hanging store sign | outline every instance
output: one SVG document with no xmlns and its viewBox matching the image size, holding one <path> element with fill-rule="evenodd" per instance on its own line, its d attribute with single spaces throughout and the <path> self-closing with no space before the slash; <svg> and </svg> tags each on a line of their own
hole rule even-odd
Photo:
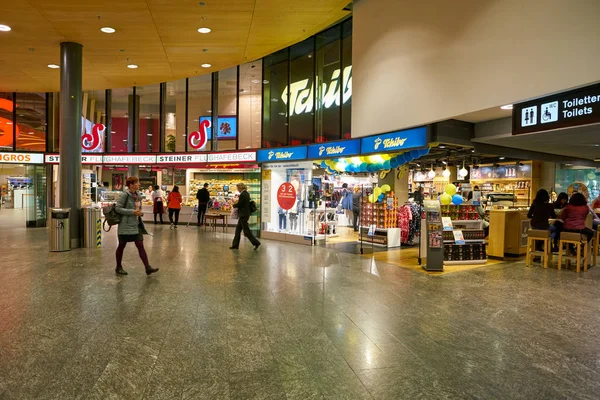
<svg viewBox="0 0 600 400">
<path fill-rule="evenodd" d="M 311 145 L 308 146 L 308 158 L 312 159 L 329 158 L 335 158 L 352 156 L 360 154 L 360 139 L 351 140 Z"/>
<path fill-rule="evenodd" d="M 514 135 L 559 129 L 591 124 L 600 123 L 600 84 L 585 87 L 538 99 L 513 105 L 513 114 L 512 118 L 513 126 L 512 134 Z"/>
<path fill-rule="evenodd" d="M 411 129 L 379 135 L 367 137 L 361 139 L 361 150 L 362 154 L 391 152 L 418 148 L 427 146 L 427 127 L 419 127 Z"/>
<path fill-rule="evenodd" d="M 123 164 L 143 164 L 141 165 L 150 164 L 155 164 L 157 160 L 157 155 L 104 155 L 103 158 L 103 163 L 106 164 L 118 165 Z"/>
<path fill-rule="evenodd" d="M 43 164 L 44 160 L 44 155 L 35 153 L 20 153 L 4 152 L 0 152 L 0 163 L 28 164 Z"/>
<path fill-rule="evenodd" d="M 103 155 L 81 155 L 81 163 L 88 165 L 95 165 L 103 163 Z M 60 164 L 60 155 L 56 154 L 46 154 L 44 163 L 49 164 Z"/>
<path fill-rule="evenodd" d="M 106 128 L 103 124 L 96 124 L 91 127 L 87 133 L 82 134 L 81 138 L 82 150 L 84 152 L 100 152 L 102 149 L 102 138 L 104 137 Z M 84 121 L 84 129 L 87 130 L 85 122 L 87 121 L 82 117 Z"/>
<path fill-rule="evenodd" d="M 260 150 L 257 151 L 257 160 L 259 163 L 263 162 L 286 161 L 290 161 L 303 160 L 307 158 L 307 146 L 300 146 L 298 147 L 293 147 L 279 148 Z"/>
</svg>

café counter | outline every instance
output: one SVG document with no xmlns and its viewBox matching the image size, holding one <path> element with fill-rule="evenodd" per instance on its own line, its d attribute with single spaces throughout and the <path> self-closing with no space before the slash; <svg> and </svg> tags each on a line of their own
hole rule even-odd
<svg viewBox="0 0 600 400">
<path fill-rule="evenodd" d="M 489 229 L 489 235 L 487 253 L 488 257 L 503 259 L 508 256 L 516 257 L 521 256 L 526 254 L 527 244 L 527 232 L 530 227 L 530 222 L 527 216 L 527 210 L 517 210 L 504 209 L 500 210 L 490 210 Z"/>
</svg>

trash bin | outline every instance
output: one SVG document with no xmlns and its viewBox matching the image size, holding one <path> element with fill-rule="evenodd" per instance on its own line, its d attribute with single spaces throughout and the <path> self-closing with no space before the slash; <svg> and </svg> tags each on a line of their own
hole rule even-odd
<svg viewBox="0 0 600 400">
<path fill-rule="evenodd" d="M 90 206 L 82 208 L 83 216 L 83 248 L 101 248 L 101 234 L 102 230 L 101 209 L 95 206 Z"/>
<path fill-rule="evenodd" d="M 70 208 L 51 208 L 50 211 L 51 217 L 50 221 L 49 244 L 49 248 L 51 252 L 62 252 L 71 250 L 70 231 Z"/>
</svg>

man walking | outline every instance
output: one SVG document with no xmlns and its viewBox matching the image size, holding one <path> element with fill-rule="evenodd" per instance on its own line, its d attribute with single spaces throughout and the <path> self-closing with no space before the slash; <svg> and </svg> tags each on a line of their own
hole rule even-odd
<svg viewBox="0 0 600 400">
<path fill-rule="evenodd" d="M 251 209 L 251 201 L 250 196 L 244 183 L 237 183 L 237 189 L 240 193 L 238 202 L 233 205 L 233 207 L 238 209 L 238 222 L 236 228 L 235 235 L 230 249 L 238 249 L 241 237 L 242 230 L 246 236 L 254 246 L 255 251 L 261 244 L 254 236 L 250 230 L 248 223 L 249 218 L 252 212 Z"/>
<path fill-rule="evenodd" d="M 196 197 L 198 201 L 198 226 L 201 226 L 205 224 L 205 215 L 207 210 L 207 206 L 210 200 L 210 194 L 208 190 L 209 183 L 205 183 L 202 189 L 198 190 Z"/>
</svg>

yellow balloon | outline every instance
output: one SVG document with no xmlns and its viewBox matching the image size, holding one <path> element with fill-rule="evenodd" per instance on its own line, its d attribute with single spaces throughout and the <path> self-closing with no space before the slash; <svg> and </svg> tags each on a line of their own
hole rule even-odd
<svg viewBox="0 0 600 400">
<path fill-rule="evenodd" d="M 362 164 L 362 162 L 366 162 L 365 163 L 369 160 L 366 159 L 368 158 L 364 156 L 360 156 L 359 158 Z"/>
<path fill-rule="evenodd" d="M 384 162 L 385 161 L 389 160 L 393 157 L 392 156 L 385 154 L 383 155 L 381 155 L 381 156 Z"/>
<path fill-rule="evenodd" d="M 360 158 L 361 157 L 352 157 L 351 159 L 350 157 L 350 162 L 354 165 L 360 165 L 362 162 Z"/>
<path fill-rule="evenodd" d="M 456 194 L 457 189 L 455 185 L 453 184 L 447 184 L 445 187 L 445 193 L 451 196 L 452 196 L 455 194 Z"/>
<path fill-rule="evenodd" d="M 379 197 L 382 193 L 382 189 L 378 187 L 377 186 L 374 190 L 373 195 L 374 193 L 375 197 Z"/>
<path fill-rule="evenodd" d="M 449 205 L 452 201 L 452 196 L 447 193 L 445 193 L 440 196 L 440 203 L 443 205 Z"/>
<path fill-rule="evenodd" d="M 368 201 L 371 203 L 374 203 L 375 201 L 374 195 L 372 194 L 371 193 L 368 197 Z"/>
<path fill-rule="evenodd" d="M 390 185 L 386 184 L 385 183 L 382 187 L 381 185 L 381 189 L 383 193 L 387 193 L 387 192 L 391 191 L 391 189 Z"/>
</svg>

